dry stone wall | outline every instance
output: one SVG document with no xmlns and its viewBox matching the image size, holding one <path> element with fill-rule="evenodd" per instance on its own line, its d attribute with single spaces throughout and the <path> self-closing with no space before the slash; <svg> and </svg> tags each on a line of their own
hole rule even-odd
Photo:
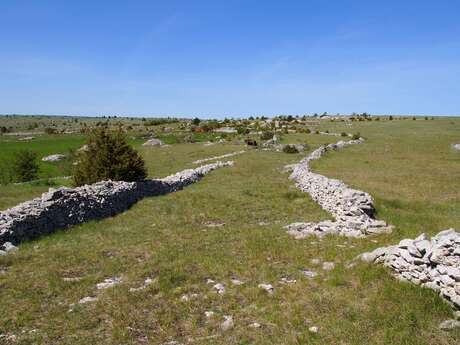
<svg viewBox="0 0 460 345">
<path fill-rule="evenodd" d="M 324 209 L 332 214 L 336 221 L 328 220 L 322 221 L 318 223 L 294 223 L 287 226 L 288 233 L 298 238 L 303 238 L 310 235 L 316 235 L 320 237 L 329 234 L 336 234 L 351 237 L 362 237 L 366 235 L 391 231 L 392 227 L 387 225 L 384 221 L 376 220 L 374 216 L 375 211 L 372 198 L 368 193 L 350 188 L 344 183 L 338 180 L 329 178 L 319 174 L 314 173 L 310 170 L 309 162 L 320 158 L 327 152 L 331 150 L 336 150 L 351 145 L 361 144 L 364 140 L 361 138 L 357 140 L 340 141 L 335 144 L 330 144 L 325 146 L 321 146 L 297 164 L 288 167 L 293 170 L 290 179 L 296 180 L 296 186 L 301 190 L 310 194 L 313 199 Z"/>
<path fill-rule="evenodd" d="M 202 163 L 214 160 L 226 158 L 242 154 L 246 152 L 245 150 L 240 150 L 242 151 L 238 151 L 222 155 L 218 156 L 211 157 L 199 160 L 194 161 L 193 164 L 202 164 Z"/>
<path fill-rule="evenodd" d="M 451 228 L 440 232 L 429 240 L 424 233 L 414 239 L 403 239 L 396 245 L 376 249 L 372 252 L 361 254 L 360 258 L 367 262 L 381 263 L 394 271 L 396 277 L 401 280 L 407 281 L 433 289 L 439 292 L 439 294 L 451 303 L 455 308 L 460 309 L 460 233 Z"/>
<path fill-rule="evenodd" d="M 195 169 L 187 169 L 159 180 L 146 180 L 138 182 L 104 181 L 75 188 L 60 188 L 56 190 L 51 189 L 40 197 L 23 203 L 0 213 L 0 251 L 5 249 L 11 244 L 16 245 L 23 241 L 35 238 L 42 235 L 51 233 L 57 229 L 63 228 L 93 220 L 112 216 L 125 210 L 144 197 L 162 195 L 179 190 L 190 184 L 196 182 L 209 172 L 218 168 L 234 165 L 232 161 L 224 162 L 218 162 L 202 166 Z"/>
</svg>

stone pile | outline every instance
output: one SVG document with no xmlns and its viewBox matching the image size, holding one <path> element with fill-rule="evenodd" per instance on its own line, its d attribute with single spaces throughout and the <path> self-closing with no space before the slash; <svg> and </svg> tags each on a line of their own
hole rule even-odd
<svg viewBox="0 0 460 345">
<path fill-rule="evenodd" d="M 297 164 L 288 167 L 292 169 L 291 179 L 296 180 L 296 187 L 310 194 L 313 199 L 324 209 L 332 214 L 336 221 L 327 220 L 316 223 L 294 223 L 287 226 L 288 233 L 298 238 L 303 238 L 310 235 L 316 235 L 320 237 L 329 234 L 336 234 L 351 237 L 363 237 L 366 235 L 391 231 L 392 227 L 387 225 L 384 221 L 374 219 L 374 212 L 373 199 L 368 193 L 350 188 L 346 184 L 339 180 L 333 179 L 311 172 L 309 166 L 309 162 L 321 158 L 327 151 L 336 150 L 351 145 L 360 144 L 365 140 L 361 138 L 357 140 L 340 141 L 335 144 L 330 144 L 325 146 L 321 146 Z"/>
<path fill-rule="evenodd" d="M 125 210 L 144 197 L 161 195 L 177 191 L 188 185 L 196 182 L 209 172 L 218 168 L 234 165 L 232 161 L 224 162 L 220 161 L 193 169 L 187 169 L 162 179 L 145 180 L 137 182 L 109 181 L 103 181 L 90 185 L 86 185 L 72 189 L 63 187 L 56 190 L 52 189 L 40 197 L 23 203 L 0 213 L 0 248 L 8 241 L 14 245 L 26 240 L 32 239 L 59 229 L 86 222 L 90 220 L 110 217 Z"/>
<path fill-rule="evenodd" d="M 241 151 L 237 151 L 235 152 L 222 155 L 218 156 L 211 157 L 199 160 L 194 161 L 193 164 L 202 164 L 202 163 L 214 160 L 226 158 L 242 154 L 246 152 L 247 151 L 242 150 Z"/>
<path fill-rule="evenodd" d="M 456 144 L 453 144 L 452 147 L 454 150 L 460 151 L 460 143 Z"/>
<path fill-rule="evenodd" d="M 163 142 L 161 140 L 157 139 L 153 138 L 155 139 L 151 139 L 147 141 L 142 145 L 144 146 L 163 146 Z"/>
<path fill-rule="evenodd" d="M 386 266 L 394 270 L 396 277 L 401 280 L 407 281 L 433 289 L 439 292 L 439 294 L 451 303 L 455 308 L 460 309 L 460 233 L 451 228 L 440 232 L 429 240 L 424 233 L 413 240 L 411 239 L 404 239 L 397 245 L 375 249 L 374 251 L 360 255 L 361 259 L 367 262 L 381 263 Z"/>
<path fill-rule="evenodd" d="M 61 160 L 65 158 L 65 155 L 61 154 L 54 154 L 42 158 L 42 161 L 47 162 L 56 162 Z"/>
</svg>

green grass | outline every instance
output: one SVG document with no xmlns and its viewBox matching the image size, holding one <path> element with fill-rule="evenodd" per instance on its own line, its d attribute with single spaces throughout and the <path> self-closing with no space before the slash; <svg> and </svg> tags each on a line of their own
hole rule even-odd
<svg viewBox="0 0 460 345">
<path fill-rule="evenodd" d="M 20 344 L 160 344 L 169 340 L 199 344 L 459 344 L 460 331 L 444 332 L 437 328 L 439 322 L 451 317 L 451 310 L 433 291 L 398 282 L 383 267 L 361 263 L 346 268 L 359 253 L 425 232 L 432 234 L 449 227 L 460 229 L 460 155 L 450 151 L 450 144 L 459 141 L 460 120 L 438 119 L 434 121 L 355 122 L 351 128 L 341 123 L 325 123 L 323 129 L 334 131 L 359 132 L 368 139 L 366 143 L 331 153 L 313 164 L 316 171 L 342 179 L 352 186 L 367 191 L 375 197 L 379 217 L 396 226 L 394 233 L 365 239 L 326 238 L 320 241 L 314 238 L 298 241 L 287 235 L 282 227 L 294 221 L 316 221 L 330 217 L 306 195 L 296 190 L 282 171 L 283 165 L 299 161 L 305 155 L 249 150 L 245 154 L 233 157 L 235 167 L 216 170 L 199 182 L 177 193 L 142 200 L 128 211 L 109 219 L 87 223 L 22 245 L 16 254 L 0 258 L 0 298 L 1 302 L 0 333 L 17 334 Z M 162 148 L 138 147 L 147 162 L 150 177 L 159 177 L 194 166 L 191 161 L 242 149 L 237 145 L 178 144 Z M 69 313 L 69 305 L 96 292 L 95 284 L 111 276 L 122 276 L 125 283 L 100 293 L 98 302 L 81 306 Z M 323 143 L 342 139 L 311 134 L 284 135 L 283 142 L 307 142 L 312 149 Z M 326 273 L 309 262 L 313 258 L 336 262 L 336 269 Z M 208 277 L 225 284 L 227 293 L 217 296 L 205 282 Z M 233 315 L 235 327 L 225 333 L 219 329 L 224 315 Z M 144 291 L 130 293 L 128 288 L 139 286 L 147 276 L 156 280 Z M 264 281 L 276 287 L 273 297 L 266 294 L 256 286 Z M 321 275 L 310 280 L 303 277 L 300 270 L 305 268 L 318 271 Z M 198 298 L 185 303 L 180 300 L 182 294 L 198 293 Z M 283 277 L 298 279 L 295 285 L 282 285 L 277 282 Z M 226 222 L 224 227 L 210 228 L 203 225 L 209 221 Z M 234 276 L 246 283 L 241 286 L 232 286 L 230 280 Z M 79 282 L 64 282 L 62 277 L 84 277 Z M 206 321 L 204 311 L 215 311 L 215 318 Z M 319 334 L 311 334 L 307 329 L 313 325 L 319 326 Z M 253 330 L 247 326 L 256 320 L 263 327 Z M 14 202 L 14 195 L 7 202 L 0 193 L 0 200 L 5 206 Z M 19 194 L 23 186 L 13 187 Z"/>
</svg>

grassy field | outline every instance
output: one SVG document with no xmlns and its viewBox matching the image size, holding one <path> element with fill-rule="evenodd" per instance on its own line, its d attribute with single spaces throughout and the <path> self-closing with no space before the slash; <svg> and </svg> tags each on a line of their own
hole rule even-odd
<svg viewBox="0 0 460 345">
<path fill-rule="evenodd" d="M 296 190 L 283 171 L 284 165 L 299 161 L 304 155 L 251 150 L 233 158 L 237 165 L 212 172 L 199 182 L 179 192 L 160 197 L 144 199 L 129 210 L 113 218 L 87 223 L 20 246 L 16 254 L 0 258 L 0 333 L 17 335 L 16 344 L 161 344 L 173 340 L 186 344 L 459 344 L 460 330 L 446 332 L 438 329 L 438 323 L 452 316 L 452 310 L 433 291 L 397 281 L 384 268 L 357 262 L 352 268 L 348 266 L 358 254 L 423 232 L 434 234 L 449 227 L 460 228 L 460 154 L 453 152 L 449 145 L 460 140 L 460 119 L 445 119 L 430 121 L 419 120 L 355 122 L 350 126 L 339 122 L 324 122 L 320 128 L 334 132 L 359 132 L 368 140 L 363 144 L 332 153 L 313 163 L 314 170 L 331 177 L 335 177 L 374 196 L 379 217 L 396 226 L 393 233 L 364 239 L 326 238 L 321 241 L 316 239 L 296 240 L 286 234 L 283 226 L 295 221 L 316 221 L 330 217 L 305 194 Z M 158 148 L 137 146 L 146 160 L 150 176 L 159 177 L 194 166 L 191 161 L 243 149 L 242 145 L 218 144 L 208 147 L 195 143 Z M 19 186 L 10 185 L 0 188 L 0 208 L 6 208 L 41 193 L 48 186 L 27 184 Z M 334 142 L 342 138 L 310 134 L 284 135 L 283 142 L 307 142 L 312 150 L 321 144 Z M 97 293 L 95 285 L 108 277 L 122 277 L 123 284 Z M 69 313 L 69 305 L 84 297 L 94 295 L 99 297 L 98 302 L 77 306 Z M 331 271 L 323 271 L 312 259 L 335 262 L 336 268 Z M 226 332 L 220 328 L 224 315 L 233 315 L 234 327 Z M 207 279 L 224 284 L 227 290 L 221 295 L 215 293 Z M 130 292 L 128 288 L 140 286 L 147 277 L 155 281 L 143 291 Z M 276 290 L 272 296 L 257 287 L 261 283 L 271 283 Z M 319 275 L 311 280 L 303 276 L 302 269 L 315 270 Z M 285 277 L 296 280 L 296 284 L 282 284 L 278 281 Z M 225 222 L 223 227 L 207 227 L 208 222 Z M 232 286 L 232 277 L 243 281 L 244 285 Z M 319 333 L 310 333 L 309 326 L 319 326 Z M 79 281 L 63 281 L 64 277 L 81 277 Z M 205 311 L 214 311 L 214 317 L 206 318 Z M 183 302 L 182 295 L 197 295 Z M 258 321 L 260 328 L 248 327 Z"/>
</svg>

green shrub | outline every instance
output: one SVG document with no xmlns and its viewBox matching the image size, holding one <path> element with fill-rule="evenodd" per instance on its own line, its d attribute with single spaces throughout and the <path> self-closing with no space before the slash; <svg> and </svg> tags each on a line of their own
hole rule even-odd
<svg viewBox="0 0 460 345">
<path fill-rule="evenodd" d="M 297 148 L 293 145 L 285 145 L 283 148 L 283 152 L 286 153 L 297 153 L 299 152 Z"/>
<path fill-rule="evenodd" d="M 347 135 L 347 133 L 343 132 L 341 132 L 341 136 L 344 137 L 348 136 Z"/>
<path fill-rule="evenodd" d="M 80 153 L 78 163 L 75 168 L 74 175 L 74 181 L 75 185 L 91 184 L 101 180 L 132 181 L 138 181 L 146 178 L 147 174 L 144 161 L 138 153 L 127 143 L 124 135 L 121 130 L 115 132 L 111 132 L 106 129 L 101 127 L 96 129 L 91 132 L 87 140 L 88 150 Z"/>
<path fill-rule="evenodd" d="M 308 127 L 306 130 L 305 128 L 305 133 L 307 133 L 307 134 L 311 133 L 311 131 Z"/>
<path fill-rule="evenodd" d="M 265 131 L 263 132 L 262 132 L 261 136 L 261 140 L 271 140 L 273 138 L 274 134 L 273 132 L 269 131 Z"/>
<path fill-rule="evenodd" d="M 359 132 L 354 134 L 353 133 L 352 140 L 357 140 L 361 138 L 359 137 L 361 137 Z"/>
<path fill-rule="evenodd" d="M 37 155 L 35 152 L 28 150 L 22 150 L 17 152 L 13 160 L 12 165 L 12 171 L 13 177 L 16 182 L 24 182 L 32 180 L 38 178 L 39 167 L 37 159 Z"/>
</svg>

